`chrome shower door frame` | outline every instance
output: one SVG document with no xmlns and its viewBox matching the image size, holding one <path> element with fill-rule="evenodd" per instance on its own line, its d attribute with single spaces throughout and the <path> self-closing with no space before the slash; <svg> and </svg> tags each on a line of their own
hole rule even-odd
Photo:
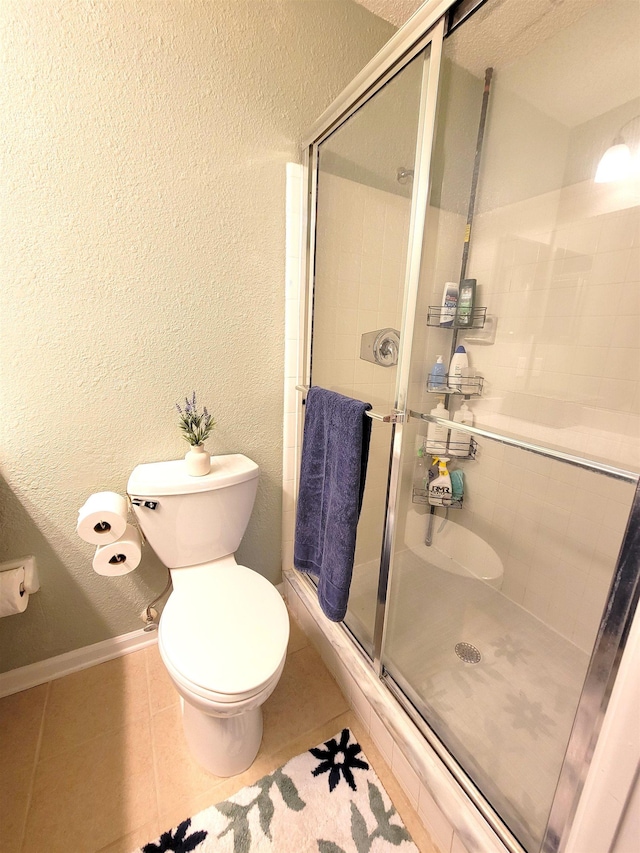
<svg viewBox="0 0 640 853">
<path fill-rule="evenodd" d="M 408 417 L 407 394 L 426 213 L 428 201 L 430 164 L 436 120 L 436 111 L 446 12 L 455 3 L 451 0 L 440 1 L 421 8 L 359 74 L 315 124 L 303 150 L 303 185 L 306 189 L 306 203 L 303 207 L 303 223 L 306 227 L 302 261 L 303 279 L 306 285 L 303 298 L 305 312 L 301 325 L 304 337 L 299 368 L 299 387 L 308 388 L 310 384 L 313 328 L 314 269 L 319 145 L 421 52 L 430 47 L 423 64 L 414 174 L 414 189 L 412 193 L 404 297 L 402 329 L 399 352 L 394 411 L 385 421 L 389 421 L 391 431 L 388 488 L 373 641 L 373 665 L 377 675 L 382 678 L 383 670 L 381 661 L 387 592 L 395 525 L 395 509 L 400 477 L 400 458 L 402 443 L 402 424 Z"/>
</svg>

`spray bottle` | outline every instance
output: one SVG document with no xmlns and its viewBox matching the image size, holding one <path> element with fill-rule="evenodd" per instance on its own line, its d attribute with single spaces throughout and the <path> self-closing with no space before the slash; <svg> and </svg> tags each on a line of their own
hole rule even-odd
<svg viewBox="0 0 640 853">
<path fill-rule="evenodd" d="M 452 488 L 451 479 L 447 467 L 448 458 L 444 457 L 440 457 L 438 461 L 438 476 L 429 483 L 429 492 L 428 499 L 430 504 L 436 506 L 450 506 L 452 501 Z"/>
</svg>

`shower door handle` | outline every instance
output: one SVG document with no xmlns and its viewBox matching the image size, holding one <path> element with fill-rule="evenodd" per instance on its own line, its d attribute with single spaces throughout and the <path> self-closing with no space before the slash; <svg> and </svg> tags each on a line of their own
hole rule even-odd
<svg viewBox="0 0 640 853">
<path fill-rule="evenodd" d="M 403 412 L 395 410 L 391 413 L 386 415 L 369 410 L 364 413 L 372 420 L 395 424 L 404 422 L 405 418 Z"/>
</svg>

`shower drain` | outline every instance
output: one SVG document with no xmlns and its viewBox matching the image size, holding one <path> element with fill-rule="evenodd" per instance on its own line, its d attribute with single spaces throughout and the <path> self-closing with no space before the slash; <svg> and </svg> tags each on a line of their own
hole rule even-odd
<svg viewBox="0 0 640 853">
<path fill-rule="evenodd" d="M 465 663 L 476 664 L 481 661 L 481 653 L 476 647 L 469 643 L 461 642 L 455 645 L 455 652 L 460 659 Z"/>
</svg>

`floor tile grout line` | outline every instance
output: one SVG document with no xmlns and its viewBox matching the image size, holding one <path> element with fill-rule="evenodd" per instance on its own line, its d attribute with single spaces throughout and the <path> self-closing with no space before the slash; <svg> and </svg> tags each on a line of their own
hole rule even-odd
<svg viewBox="0 0 640 853">
<path fill-rule="evenodd" d="M 153 776 L 154 788 L 154 797 L 156 810 L 153 833 L 159 832 L 158 828 L 160 821 L 159 801 L 157 775 L 154 740 L 153 733 L 153 716 L 151 708 L 151 697 L 150 680 L 147 649 L 142 649 L 138 651 L 143 655 L 145 674 L 145 683 L 147 690 L 147 707 L 151 745 L 151 754 L 150 758 Z M 109 848 L 127 835 L 124 835 L 111 841 L 101 849 Z"/>
<path fill-rule="evenodd" d="M 47 762 L 58 760 L 66 753 L 70 752 L 74 752 L 82 748 L 86 748 L 98 741 L 115 736 L 127 727 L 123 724 L 113 728 L 109 728 L 92 735 L 92 736 L 73 743 L 58 751 L 45 755 L 42 761 Z M 129 728 L 143 718 L 145 714 L 139 713 L 128 724 Z"/>
<path fill-rule="evenodd" d="M 154 716 L 151 705 L 151 685 L 149 669 L 149 662 L 147 650 L 144 650 L 145 658 L 144 657 L 147 689 L 147 697 L 149 713 L 149 719 L 151 743 L 151 759 L 153 775 L 156 807 L 156 823 L 159 828 L 161 818 L 160 815 L 160 804 L 158 774 L 156 752 L 156 745 L 154 721 Z"/>
<path fill-rule="evenodd" d="M 155 825 L 149 824 L 149 835 L 156 835 L 166 827 L 160 811 L 162 799 L 161 783 L 163 776 L 163 760 L 158 748 L 162 730 L 156 730 L 154 724 L 155 717 L 170 710 L 171 706 L 155 709 L 152 687 L 155 658 L 150 656 L 150 649 L 144 649 L 142 661 L 143 669 L 137 669 L 144 681 L 135 685 L 137 693 L 144 683 L 147 689 L 147 701 L 142 703 L 132 723 L 133 729 L 146 712 L 150 724 L 151 768 L 147 762 L 148 776 L 142 783 L 148 788 L 150 784 L 154 785 L 155 802 L 156 816 Z M 280 733 L 285 735 L 285 741 L 276 742 L 268 752 L 279 765 L 318 744 L 324 736 L 323 732 L 311 737 L 312 730 L 323 728 L 326 732 L 326 738 L 333 737 L 345 727 L 354 728 L 346 715 L 353 717 L 353 725 L 361 724 L 354 716 L 348 700 L 333 674 L 327 667 L 327 676 L 341 694 L 345 707 L 338 711 L 332 706 L 327 707 L 323 720 L 310 728 L 291 737 L 287 725 Z M 33 820 L 38 804 L 38 788 L 35 784 L 44 765 L 49 759 L 44 733 L 51 722 L 51 715 L 57 712 L 55 685 L 48 681 L 42 700 L 32 773 L 22 827 L 17 827 L 16 840 L 22 853 L 30 853 L 25 847 L 27 838 L 33 837 L 34 825 Z M 309 642 L 289 655 L 293 661 L 300 660 L 300 677 L 316 679 L 309 669 L 308 662 L 298 654 L 304 652 L 317 654 L 317 649 Z M 216 786 L 206 793 L 209 801 L 205 808 L 222 798 Z M 115 848 L 126 836 L 112 839 L 104 849 Z M 318 660 L 318 666 L 325 669 L 324 661 Z M 179 715 L 175 715 L 180 728 Z M 83 746 L 94 740 L 90 738 Z M 104 732 L 96 737 L 104 737 Z"/>
<path fill-rule="evenodd" d="M 30 780 L 24 817 L 21 832 L 19 850 L 23 850 L 26 838 L 26 833 L 29 814 L 32 803 L 38 764 L 39 764 L 45 724 L 45 719 L 51 691 L 52 682 L 50 680 L 47 685 L 42 710 L 37 742 L 34 756 L 33 767 Z"/>
</svg>

